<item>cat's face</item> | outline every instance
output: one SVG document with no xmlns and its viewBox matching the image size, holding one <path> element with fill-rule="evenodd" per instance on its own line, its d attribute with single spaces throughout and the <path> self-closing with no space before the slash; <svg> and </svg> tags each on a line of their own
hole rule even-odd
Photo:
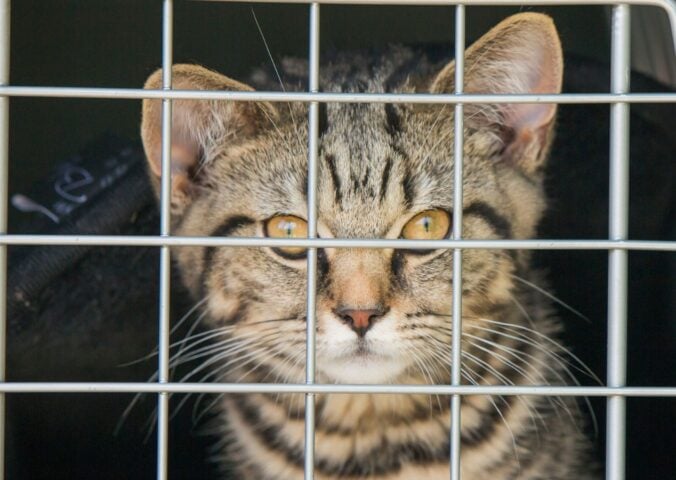
<svg viewBox="0 0 676 480">
<path fill-rule="evenodd" d="M 318 236 L 325 238 L 443 239 L 451 235 L 453 210 L 453 106 L 398 106 L 379 104 L 327 104 L 319 146 L 317 205 Z M 317 372 L 319 381 L 347 383 L 448 382 L 452 293 L 452 250 L 322 249 L 318 251 L 317 305 Z M 179 101 L 175 102 L 173 161 L 178 167 L 174 176 L 174 234 L 304 238 L 307 231 L 307 106 Z M 219 248 L 185 247 L 174 251 L 184 279 L 198 300 L 204 299 L 211 328 L 222 328 L 224 338 L 237 339 L 224 362 L 230 362 L 229 378 L 297 382 L 304 380 L 307 263 L 305 250 L 290 248 Z M 465 108 L 463 238 L 500 239 L 531 237 L 544 205 L 539 176 L 550 138 L 555 108 L 551 105 L 481 106 Z M 527 13 L 502 23 L 466 52 L 466 91 L 477 93 L 557 93 L 560 87 L 561 55 L 555 30 L 548 18 Z M 463 251 L 463 312 L 467 318 L 481 315 L 510 300 L 512 276 L 526 259 L 521 254 L 479 249 Z M 418 86 L 408 82 L 384 87 L 406 62 L 386 57 L 374 63 L 374 79 L 352 83 L 339 64 L 325 69 L 323 90 L 349 89 L 372 91 L 452 92 L 453 67 L 451 63 Z M 243 90 L 248 87 L 197 66 L 175 66 L 175 88 Z M 144 103 L 144 143 L 152 171 L 158 172 L 159 102 Z M 146 86 L 156 88 L 160 78 L 156 72 Z"/>
</svg>

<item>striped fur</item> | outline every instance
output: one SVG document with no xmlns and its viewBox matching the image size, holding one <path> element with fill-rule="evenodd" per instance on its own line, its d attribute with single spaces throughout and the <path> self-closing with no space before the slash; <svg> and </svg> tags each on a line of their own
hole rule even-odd
<svg viewBox="0 0 676 480">
<path fill-rule="evenodd" d="M 423 252 L 357 249 L 323 249 L 318 252 L 317 333 L 317 382 L 333 383 L 449 384 L 450 378 L 452 252 L 443 250 Z M 178 235 L 263 236 L 265 220 L 281 214 L 307 218 L 307 109 L 306 105 L 181 100 L 174 102 L 173 169 L 173 232 Z M 399 238 L 405 224 L 419 212 L 437 208 L 453 212 L 453 107 L 365 104 L 330 104 L 322 107 L 318 189 L 318 233 L 325 238 Z M 174 253 L 184 281 L 204 307 L 209 331 L 189 337 L 172 364 L 202 360 L 185 380 L 304 383 L 306 261 L 281 255 L 279 249 L 180 247 Z M 545 281 L 529 267 L 528 252 L 467 250 L 463 254 L 463 382 L 467 384 L 554 385 L 575 383 L 572 370 L 582 368 L 557 341 L 559 326 L 539 288 Z M 449 478 L 449 399 L 418 395 L 321 395 L 317 396 L 316 479 L 376 479 Z M 546 202 L 542 190 L 542 171 L 552 134 L 555 105 L 466 105 L 463 231 L 466 238 L 489 239 L 532 238 Z M 465 479 L 595 479 L 577 403 L 564 398 L 467 396 L 462 401 L 462 472 Z M 217 398 L 220 458 L 235 466 L 235 478 L 302 479 L 304 432 L 304 396 L 252 394 Z M 466 52 L 466 92 L 557 93 L 561 85 L 561 50 L 550 18 L 529 12 L 506 19 Z M 453 92 L 453 63 L 438 66 L 406 48 L 393 48 L 380 58 L 361 54 L 338 55 L 322 69 L 322 90 L 349 92 Z M 247 90 L 251 88 L 198 66 L 180 65 L 174 69 L 175 88 Z M 159 171 L 159 101 L 145 101 L 142 132 L 153 180 Z M 351 328 L 338 312 L 344 308 L 380 312 L 363 332 Z M 305 63 L 290 59 L 282 64 L 284 76 L 291 84 L 305 75 Z M 253 76 L 260 88 L 270 89 L 273 82 L 263 71 Z M 145 86 L 158 89 L 161 72 L 154 73 Z"/>
</svg>

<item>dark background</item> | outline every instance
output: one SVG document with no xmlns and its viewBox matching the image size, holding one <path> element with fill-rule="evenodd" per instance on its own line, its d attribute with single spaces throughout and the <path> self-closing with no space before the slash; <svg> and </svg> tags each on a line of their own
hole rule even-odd
<svg viewBox="0 0 676 480">
<path fill-rule="evenodd" d="M 8 377 L 15 381 L 144 381 L 155 371 L 154 360 L 129 367 L 118 366 L 152 352 L 157 338 L 157 250 L 120 248 L 81 251 L 28 307 L 10 311 Z M 161 62 L 161 2 L 132 0 L 20 0 L 12 4 L 11 81 L 13 85 L 117 87 L 139 88 Z M 146 443 L 144 423 L 153 413 L 154 396 L 135 407 L 119 434 L 112 433 L 132 395 L 15 395 L 8 397 L 8 478 L 153 478 L 155 466 L 154 436 Z M 199 63 L 245 82 L 252 68 L 270 63 L 252 14 L 254 8 L 275 61 L 285 56 L 307 56 L 307 5 L 250 5 L 176 1 L 174 61 Z M 10 112 L 10 192 L 28 193 L 60 163 L 105 133 L 115 134 L 131 145 L 138 141 L 140 101 L 12 98 Z M 552 158 L 547 186 L 553 201 L 540 233 L 545 237 L 603 238 L 607 236 L 608 106 L 562 106 L 559 139 Z M 630 253 L 630 316 L 629 383 L 633 385 L 676 385 L 676 290 L 674 253 Z M 632 106 L 632 183 L 631 238 L 676 240 L 675 167 L 676 145 L 672 134 L 674 106 Z M 453 7 L 353 7 L 321 6 L 321 42 L 323 50 L 377 47 L 390 43 L 415 44 L 446 44 L 452 57 Z M 552 274 L 552 291 L 590 319 L 588 323 L 561 309 L 569 345 L 603 380 L 605 376 L 606 254 L 602 252 L 542 252 L 535 259 Z M 541 10 L 554 16 L 566 53 L 574 56 L 567 70 L 566 91 L 608 91 L 609 31 L 607 9 L 599 7 L 555 7 Z M 631 399 L 628 403 L 628 479 L 671 479 L 676 472 L 673 446 L 676 442 L 676 401 L 672 399 Z M 198 434 L 205 425 L 193 426 L 189 407 L 171 423 L 171 478 L 213 478 L 215 470 L 206 460 L 213 439 Z M 132 213 L 114 232 L 152 234 L 159 232 L 150 194 L 138 192 Z M 468 44 L 506 16 L 524 8 L 471 7 L 467 9 Z M 188 311 L 190 303 L 174 277 L 172 316 L 174 323 Z M 602 400 L 593 401 L 601 429 L 596 437 L 602 461 L 605 419 Z M 667 90 L 642 77 L 631 79 L 634 91 Z M 25 231 L 26 216 L 11 209 L 11 232 Z M 10 271 L 23 268 L 26 250 L 11 250 Z M 143 179 L 141 164 L 131 175 Z M 83 221 L 82 233 L 92 225 Z"/>
</svg>

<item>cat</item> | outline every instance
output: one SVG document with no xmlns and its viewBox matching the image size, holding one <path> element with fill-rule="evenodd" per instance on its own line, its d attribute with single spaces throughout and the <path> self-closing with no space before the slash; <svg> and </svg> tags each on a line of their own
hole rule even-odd
<svg viewBox="0 0 676 480">
<path fill-rule="evenodd" d="M 173 102 L 172 145 L 172 235 L 301 238 L 307 236 L 307 104 L 178 100 Z M 452 250 L 318 249 L 317 324 L 317 383 L 450 384 Z M 321 107 L 317 200 L 319 237 L 435 239 L 448 238 L 452 229 L 454 108 L 450 105 L 330 104 Z M 185 380 L 209 379 L 222 382 L 305 382 L 306 250 L 292 247 L 256 248 L 181 247 L 172 251 L 183 281 L 204 310 L 208 331 L 187 338 L 172 366 L 189 358 L 203 361 Z M 561 328 L 549 303 L 532 285 L 546 285 L 542 274 L 531 267 L 529 251 L 463 250 L 463 290 L 462 375 L 464 384 L 490 385 L 575 384 L 568 351 L 556 340 Z M 450 398 L 419 395 L 316 395 L 316 478 L 404 479 L 449 477 Z M 543 172 L 555 125 L 555 103 L 465 106 L 463 236 L 476 239 L 532 239 L 547 202 L 543 192 Z M 582 412 L 573 398 L 467 395 L 461 399 L 461 472 L 464 479 L 598 479 Z M 299 394 L 240 394 L 217 397 L 216 419 L 222 465 L 232 467 L 234 479 L 303 479 L 304 397 Z M 465 93 L 559 93 L 563 68 L 560 40 L 549 16 L 522 12 L 503 21 L 465 51 Z M 453 93 L 454 62 L 438 65 L 403 47 L 393 47 L 378 58 L 363 54 L 338 55 L 320 70 L 322 91 L 356 92 Z M 250 91 L 254 88 L 196 65 L 173 66 L 173 89 Z M 145 100 L 141 128 L 151 181 L 158 192 L 161 166 L 161 101 Z M 286 79 L 305 76 L 305 62 L 290 61 L 283 65 Z M 149 76 L 145 88 L 161 89 L 161 70 Z M 259 85 L 266 89 L 266 75 L 258 74 Z"/>
</svg>

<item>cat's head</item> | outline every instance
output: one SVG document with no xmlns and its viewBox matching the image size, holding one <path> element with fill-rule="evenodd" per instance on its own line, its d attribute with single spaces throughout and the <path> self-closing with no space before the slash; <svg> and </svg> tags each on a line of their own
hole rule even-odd
<svg viewBox="0 0 676 480">
<path fill-rule="evenodd" d="M 181 235 L 305 237 L 307 214 L 307 104 L 178 100 L 173 102 L 172 163 L 173 234 Z M 453 105 L 424 106 L 368 104 L 327 104 L 319 148 L 318 191 L 318 235 L 323 238 L 396 238 L 441 239 L 450 235 L 453 209 Z M 318 256 L 317 329 L 317 378 L 333 382 L 382 382 L 419 379 L 447 371 L 452 289 L 452 250 L 319 249 Z M 206 298 L 210 324 L 241 340 L 239 354 L 250 358 L 237 364 L 245 371 L 254 366 L 290 382 L 304 379 L 306 284 L 306 252 L 302 249 L 181 247 L 174 252 L 184 280 L 198 300 Z M 477 239 L 531 238 L 545 204 L 541 186 L 542 169 L 552 135 L 556 104 L 467 105 L 465 107 L 463 237 Z M 544 15 L 526 13 L 506 19 L 467 50 L 465 57 L 465 93 L 559 93 L 563 56 L 553 22 Z M 469 318 L 511 301 L 512 273 L 525 266 L 525 254 L 485 250 L 463 251 L 463 310 Z M 323 90 L 359 91 L 454 92 L 454 63 L 439 68 L 436 72 L 412 72 L 408 77 L 427 77 L 423 82 L 408 80 L 391 86 L 391 78 L 408 78 L 398 70 L 412 62 L 384 58 L 365 75 L 338 61 L 325 69 Z M 176 65 L 172 74 L 175 89 L 219 90 L 251 90 L 245 85 L 195 65 Z M 142 133 L 152 177 L 156 185 L 160 170 L 161 130 L 161 101 L 144 101 Z M 161 88 L 160 71 L 150 77 L 145 88 Z"/>
</svg>

